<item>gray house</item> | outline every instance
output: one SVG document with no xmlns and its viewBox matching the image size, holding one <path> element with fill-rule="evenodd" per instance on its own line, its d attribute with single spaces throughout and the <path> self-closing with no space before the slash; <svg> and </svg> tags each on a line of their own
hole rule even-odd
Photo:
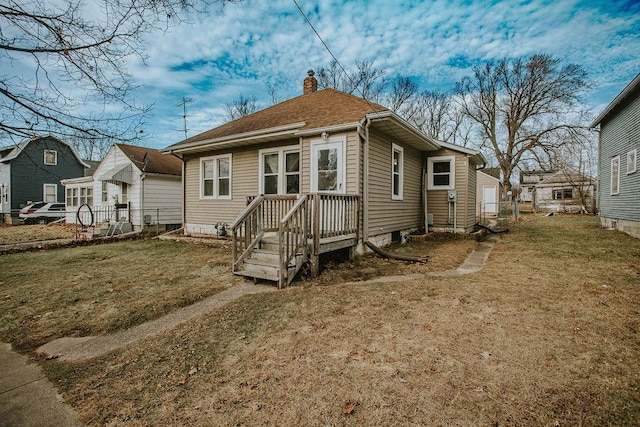
<svg viewBox="0 0 640 427">
<path fill-rule="evenodd" d="M 3 219 L 18 216 L 18 210 L 26 205 L 28 201 L 60 202 L 64 201 L 64 189 L 61 183 L 62 179 L 84 176 L 84 170 L 90 166 L 83 161 L 69 144 L 52 136 L 33 138 L 11 146 L 0 149 L 0 208 Z"/>
<path fill-rule="evenodd" d="M 601 223 L 603 227 L 622 231 L 640 239 L 640 171 L 638 167 L 637 155 L 640 150 L 640 74 L 638 74 L 628 86 L 617 96 L 591 124 L 591 128 L 599 127 L 599 202 Z"/>
</svg>

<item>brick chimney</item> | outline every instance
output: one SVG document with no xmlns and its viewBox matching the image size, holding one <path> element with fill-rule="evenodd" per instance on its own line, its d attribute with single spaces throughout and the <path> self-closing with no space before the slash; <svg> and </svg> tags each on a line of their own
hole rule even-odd
<svg viewBox="0 0 640 427">
<path fill-rule="evenodd" d="M 309 76 L 304 79 L 303 88 L 303 94 L 307 94 L 312 93 L 317 91 L 318 83 L 314 75 L 315 74 L 313 70 L 309 70 L 307 73 L 308 75 Z"/>
</svg>

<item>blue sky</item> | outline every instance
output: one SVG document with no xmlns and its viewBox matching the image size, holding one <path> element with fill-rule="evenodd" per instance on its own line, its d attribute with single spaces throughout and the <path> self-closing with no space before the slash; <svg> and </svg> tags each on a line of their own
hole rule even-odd
<svg viewBox="0 0 640 427">
<path fill-rule="evenodd" d="M 372 61 L 390 77 L 400 74 L 417 78 L 422 89 L 448 89 L 471 71 L 472 65 L 506 57 L 525 57 L 537 53 L 547 53 L 584 66 L 595 86 L 585 97 L 595 116 L 640 72 L 640 3 L 633 1 L 608 1 L 540 0 L 513 2 L 486 1 L 298 0 L 299 4 L 339 61 L 348 69 L 353 69 L 356 61 Z M 189 23 L 181 24 L 164 33 L 150 34 L 147 43 L 147 61 L 130 63 L 129 68 L 137 83 L 143 85 L 138 97 L 139 102 L 155 105 L 144 129 L 149 138 L 143 144 L 160 149 L 183 139 L 182 108 L 175 106 L 185 97 L 193 99 L 188 105 L 187 125 L 191 136 L 224 123 L 224 106 L 241 95 L 255 96 L 262 108 L 271 105 L 267 84 L 275 85 L 280 101 L 302 94 L 302 81 L 308 69 L 317 69 L 330 63 L 331 57 L 300 14 L 292 0 L 246 0 L 238 4 L 212 5 L 208 14 L 191 15 Z"/>
</svg>

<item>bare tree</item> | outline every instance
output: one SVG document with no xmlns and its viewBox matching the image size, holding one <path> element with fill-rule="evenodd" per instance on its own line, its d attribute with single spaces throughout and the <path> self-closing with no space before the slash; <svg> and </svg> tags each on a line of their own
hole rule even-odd
<svg viewBox="0 0 640 427">
<path fill-rule="evenodd" d="M 503 183 L 506 192 L 511 189 L 511 174 L 527 153 L 546 154 L 560 146 L 584 129 L 571 113 L 580 101 L 580 95 L 588 86 L 586 73 L 581 66 L 573 64 L 561 66 L 560 59 L 545 55 L 534 55 L 526 60 L 518 59 L 504 60 L 475 67 L 473 76 L 464 78 L 456 87 L 464 113 L 473 121 L 480 131 L 484 146 L 493 151 L 503 174 Z"/>
<path fill-rule="evenodd" d="M 162 30 L 180 21 L 180 15 L 187 11 L 193 11 L 198 4 L 205 4 L 207 0 L 97 0 L 90 2 L 79 0 L 39 0 L 21 1 L 9 0 L 0 4 L 0 62 L 11 65 L 14 74 L 5 72 L 0 78 L 0 134 L 14 140 L 38 134 L 54 134 L 64 139 L 81 137 L 86 141 L 109 140 L 133 143 L 140 138 L 145 115 L 150 107 L 135 103 L 135 87 L 125 67 L 132 57 L 144 58 L 142 36 L 152 30 Z M 209 0 L 224 2 L 239 0 Z"/>
<path fill-rule="evenodd" d="M 572 198 L 573 204 L 577 201 L 580 205 L 580 209 L 581 213 L 595 213 L 595 196 L 594 191 L 595 179 L 592 177 L 596 174 L 598 157 L 597 152 L 597 140 L 594 135 L 585 131 L 575 135 L 571 141 L 568 141 L 560 147 L 549 154 L 549 164 L 548 168 L 551 170 L 557 170 L 561 172 L 565 181 L 571 186 L 573 195 Z"/>
<path fill-rule="evenodd" d="M 259 107 L 255 96 L 248 96 L 240 95 L 239 98 L 225 105 L 226 118 L 228 121 L 235 120 L 253 113 L 258 111 Z"/>
<path fill-rule="evenodd" d="M 387 107 L 401 116 L 406 116 L 406 113 L 410 112 L 413 102 L 419 91 L 419 86 L 416 81 L 409 77 L 402 76 L 398 76 L 392 80 L 389 86 L 389 93 L 387 96 Z"/>
<path fill-rule="evenodd" d="M 403 117 L 414 124 L 426 134 L 431 137 L 439 140 L 465 146 L 468 144 L 470 137 L 470 131 L 469 122 L 463 112 L 454 94 L 439 90 L 429 90 L 422 92 L 412 99 L 412 102 L 403 110 Z"/>
<path fill-rule="evenodd" d="M 384 70 L 374 67 L 374 61 L 356 61 L 356 70 L 351 72 L 343 69 L 336 61 L 332 61 L 328 67 L 321 67 L 317 73 L 318 85 L 319 89 L 332 88 L 351 94 L 355 94 L 368 100 L 375 101 L 380 97 L 386 85 L 386 81 L 382 78 L 385 74 Z"/>
</svg>

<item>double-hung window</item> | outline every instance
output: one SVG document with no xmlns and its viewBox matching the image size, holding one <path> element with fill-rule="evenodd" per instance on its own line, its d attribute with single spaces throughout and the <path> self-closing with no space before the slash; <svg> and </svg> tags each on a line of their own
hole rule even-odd
<svg viewBox="0 0 640 427">
<path fill-rule="evenodd" d="M 300 151 L 298 147 L 293 148 L 289 147 L 260 150 L 259 155 L 260 159 L 259 170 L 259 194 L 283 194 L 295 195 L 300 193 Z"/>
<path fill-rule="evenodd" d="M 394 200 L 403 200 L 403 186 L 404 164 L 404 155 L 403 148 L 395 144 L 392 144 L 392 189 L 391 198 Z"/>
<path fill-rule="evenodd" d="M 455 156 L 439 156 L 428 158 L 427 166 L 428 172 L 428 190 L 449 190 L 455 189 Z"/>
<path fill-rule="evenodd" d="M 43 201 L 46 203 L 50 203 L 57 202 L 57 185 L 55 184 L 43 184 Z"/>
<path fill-rule="evenodd" d="M 205 158 L 201 159 L 201 198 L 206 199 L 231 199 L 231 173 L 232 157 L 230 153 L 225 155 Z"/>
<path fill-rule="evenodd" d="M 615 195 L 619 194 L 620 178 L 620 157 L 619 155 L 612 158 L 611 161 L 610 193 L 611 195 Z"/>
</svg>

